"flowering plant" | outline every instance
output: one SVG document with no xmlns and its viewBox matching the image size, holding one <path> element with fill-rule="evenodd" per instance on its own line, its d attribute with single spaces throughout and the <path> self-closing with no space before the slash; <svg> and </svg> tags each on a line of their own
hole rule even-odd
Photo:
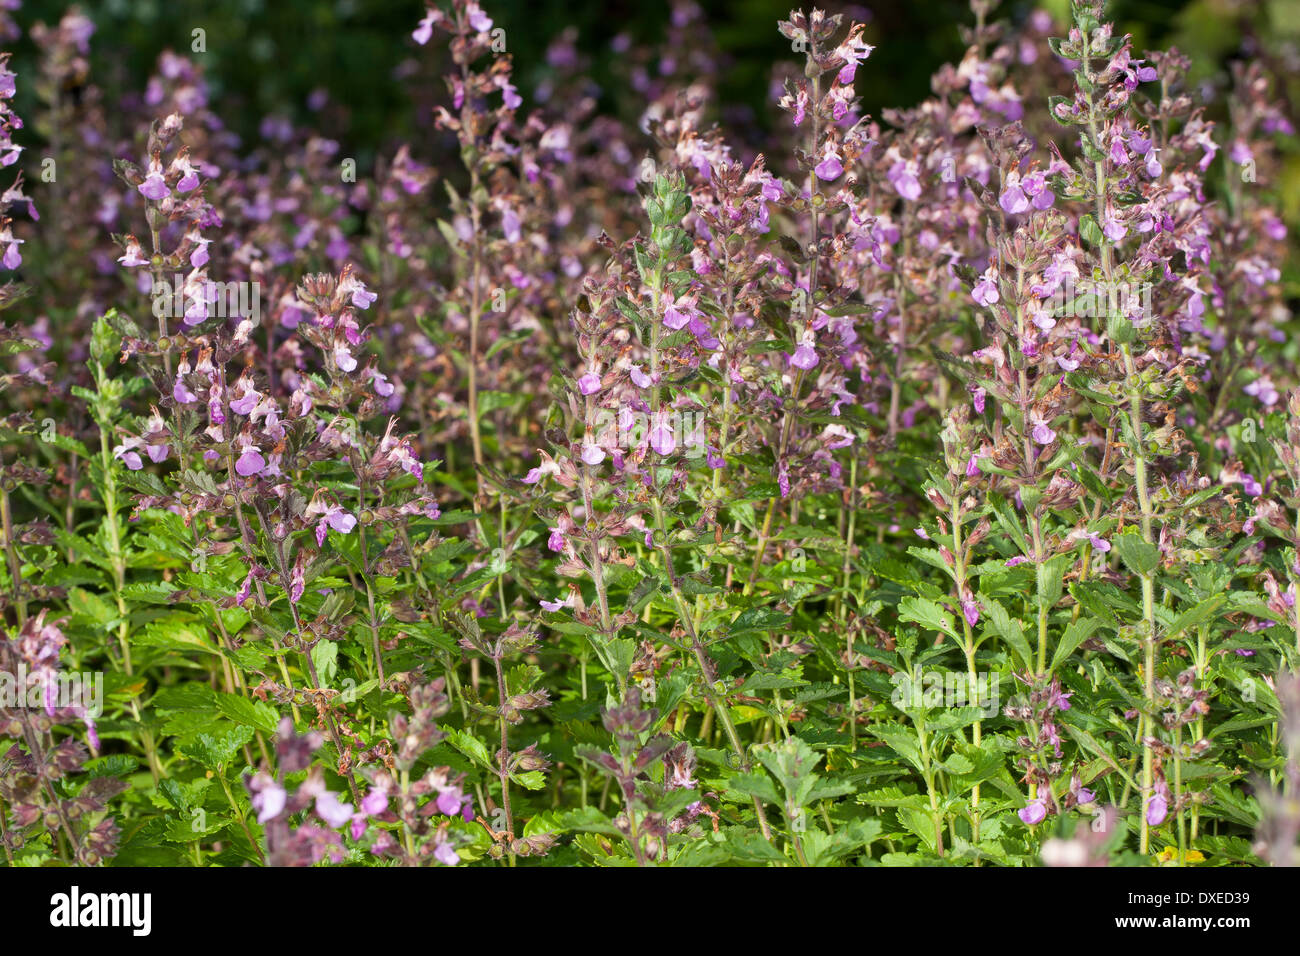
<svg viewBox="0 0 1300 956">
<path fill-rule="evenodd" d="M 389 143 L 366 169 L 320 132 L 271 115 L 252 144 L 227 130 L 199 61 L 165 51 L 145 91 L 109 109 L 90 66 L 94 24 L 78 10 L 32 30 L 41 61 L 34 138 L 10 106 L 18 80 L 0 55 L 0 167 L 14 167 L 0 202 L 1 401 L 0 566 L 0 837 L 7 865 L 633 865 L 1043 865 L 1285 863 L 1295 855 L 1300 637 L 1300 402 L 1280 175 L 1296 134 L 1266 62 L 1241 59 L 1222 98 L 1189 84 L 1190 60 L 1176 51 L 1139 51 L 1096 0 L 1071 0 L 1069 21 L 994 19 L 990 0 L 973 0 L 962 61 L 940 68 L 924 101 L 868 117 L 859 93 L 873 76 L 874 27 L 813 8 L 774 25 L 791 53 L 774 74 L 774 131 L 714 122 L 716 64 L 700 10 L 675 2 L 664 50 L 632 50 L 620 34 L 635 115 L 602 114 L 571 33 L 555 38 L 544 82 L 530 89 L 489 6 L 446 0 L 412 18 L 405 77 L 447 71 L 431 90 L 430 143 Z"/>
</svg>

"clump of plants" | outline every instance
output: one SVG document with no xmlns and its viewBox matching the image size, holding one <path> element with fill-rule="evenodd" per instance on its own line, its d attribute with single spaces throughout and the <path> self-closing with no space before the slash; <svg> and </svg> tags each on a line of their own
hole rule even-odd
<svg viewBox="0 0 1300 956">
<path fill-rule="evenodd" d="M 972 0 L 963 60 L 937 71 L 929 98 L 871 118 L 860 111 L 876 38 L 867 26 L 813 8 L 773 25 L 775 124 L 759 154 L 752 130 L 720 124 L 700 11 L 675 3 L 668 49 L 627 51 L 638 111 L 601 116 L 568 35 L 556 39 L 543 91 L 529 90 L 489 5 L 450 0 L 413 17 L 403 65 L 439 151 L 393 142 L 367 170 L 315 130 L 269 116 L 256 143 L 229 135 L 199 61 L 165 50 L 145 91 L 100 88 L 92 21 L 78 10 L 32 29 L 42 73 L 16 78 L 0 56 L 0 248 L 9 281 L 1 289 L 0 831 L 6 866 L 395 865 L 1258 865 L 1295 859 L 1300 646 L 1300 407 L 1289 233 L 1280 202 L 1282 166 L 1296 135 L 1268 68 L 1243 58 L 1218 92 L 1193 84 L 1179 51 L 1139 51 L 1097 0 L 1072 0 L 1069 20 L 999 18 L 991 0 Z M 38 92 L 30 127 L 9 106 L 22 82 Z"/>
</svg>

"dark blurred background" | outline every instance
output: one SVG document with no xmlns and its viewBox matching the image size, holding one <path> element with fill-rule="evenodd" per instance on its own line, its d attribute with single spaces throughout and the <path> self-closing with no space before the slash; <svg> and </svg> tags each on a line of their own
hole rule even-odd
<svg viewBox="0 0 1300 956">
<path fill-rule="evenodd" d="M 348 152 L 361 158 L 395 140 L 409 138 L 419 121 L 399 73 L 403 61 L 432 57 L 437 40 L 421 51 L 409 38 L 424 9 L 423 0 L 94 0 L 80 6 L 98 27 L 92 42 L 92 76 L 112 91 L 142 90 L 161 50 L 189 53 L 193 29 L 205 30 L 206 52 L 198 55 L 206 68 L 218 113 L 245 138 L 256 136 L 259 120 L 270 112 L 305 119 L 309 94 L 321 87 L 348 110 L 332 117 L 342 128 L 324 131 L 347 141 Z M 618 57 L 610 42 L 619 33 L 628 33 L 635 44 L 653 44 L 664 36 L 669 4 L 627 0 L 484 0 L 484 9 L 505 31 L 526 105 L 530 91 L 546 73 L 545 49 L 567 27 L 577 28 L 579 51 L 591 59 L 590 74 L 607 94 L 616 83 Z M 878 47 L 857 82 L 868 112 L 876 116 L 883 106 L 912 104 L 927 94 L 930 74 L 943 62 L 960 60 L 963 48 L 957 27 L 973 22 L 966 0 L 882 0 L 863 4 L 825 3 L 827 10 L 844 11 L 869 22 L 868 39 Z M 1294 40 L 1300 30 L 1300 0 L 1113 0 L 1111 16 L 1134 36 L 1138 49 L 1175 44 L 1192 55 L 1203 78 L 1211 79 L 1252 35 Z M 791 0 L 698 0 L 728 65 L 720 85 L 721 101 L 764 115 L 772 62 L 792 54 L 774 26 L 791 8 Z M 70 4 L 56 0 L 24 0 L 16 18 L 26 32 L 37 19 L 54 24 Z M 1038 5 L 1063 18 L 1069 0 L 1004 0 L 993 17 L 1020 19 Z M 21 75 L 35 53 L 26 37 L 17 46 L 15 63 Z M 21 80 L 18 109 L 26 107 Z"/>
</svg>

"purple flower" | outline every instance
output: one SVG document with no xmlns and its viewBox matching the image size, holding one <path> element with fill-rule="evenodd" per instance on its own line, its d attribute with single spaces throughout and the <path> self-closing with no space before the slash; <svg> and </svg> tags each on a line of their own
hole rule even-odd
<svg viewBox="0 0 1300 956">
<path fill-rule="evenodd" d="M 593 371 L 588 371 L 577 380 L 579 390 L 584 396 L 593 394 L 601 388 L 601 376 L 597 373 Z"/>
<path fill-rule="evenodd" d="M 1010 178 L 999 199 L 999 204 L 1006 213 L 1013 215 L 1022 213 L 1029 209 L 1030 205 L 1029 200 L 1020 186 L 1019 180 Z"/>
<path fill-rule="evenodd" d="M 1032 826 L 1042 822 L 1047 817 L 1047 808 L 1045 800 L 1041 798 L 1036 798 L 1018 811 L 1018 815 L 1025 824 Z"/>
<path fill-rule="evenodd" d="M 233 400 L 230 404 L 231 410 L 242 415 L 248 415 L 257 405 L 259 401 L 259 394 L 255 391 L 250 391 L 237 399 Z"/>
<path fill-rule="evenodd" d="M 113 457 L 122 459 L 122 463 L 132 471 L 138 471 L 144 467 L 144 462 L 135 451 L 123 451 L 120 453 L 113 451 Z"/>
<path fill-rule="evenodd" d="M 149 264 L 150 260 L 144 256 L 142 247 L 138 241 L 132 237 L 128 239 L 125 252 L 123 256 L 119 257 L 117 261 L 122 265 L 128 267 L 134 267 Z"/>
<path fill-rule="evenodd" d="M 247 477 L 258 474 L 266 467 L 267 462 L 257 449 L 253 447 L 248 447 L 242 452 L 235 465 L 235 470 L 240 476 Z"/>
<path fill-rule="evenodd" d="M 563 608 L 573 606 L 573 594 L 571 593 L 563 599 L 556 601 L 551 601 L 543 600 L 539 601 L 540 606 L 545 610 L 552 613 L 557 612 Z"/>
<path fill-rule="evenodd" d="M 359 309 L 365 310 L 379 298 L 376 293 L 370 292 L 363 283 L 356 281 L 354 290 L 351 297 L 351 301 L 354 306 Z"/>
<path fill-rule="evenodd" d="M 671 303 L 665 308 L 663 324 L 667 327 L 673 330 L 679 330 L 688 325 L 691 320 L 691 310 L 687 309 L 683 310 L 678 308 L 675 303 Z"/>
<path fill-rule="evenodd" d="M 913 201 L 920 197 L 922 189 L 917 175 L 918 167 L 914 161 L 905 162 L 899 161 L 894 164 L 887 173 L 887 177 L 898 193 L 902 198 Z"/>
<path fill-rule="evenodd" d="M 991 266 L 983 275 L 972 291 L 972 296 L 975 302 L 983 306 L 990 307 L 998 302 L 1000 298 L 997 284 L 995 271 Z"/>
<path fill-rule="evenodd" d="M 551 530 L 548 540 L 548 548 L 555 552 L 563 551 L 565 544 L 565 538 L 563 533 L 558 527 Z"/>
<path fill-rule="evenodd" d="M 652 386 L 653 382 L 650 376 L 645 374 L 639 365 L 631 365 L 629 368 L 629 375 L 633 383 L 640 388 L 647 388 Z"/>
<path fill-rule="evenodd" d="M 283 810 L 287 801 L 287 791 L 281 786 L 272 782 L 252 795 L 250 801 L 254 809 L 258 811 L 257 822 L 263 824 L 277 817 Z"/>
<path fill-rule="evenodd" d="M 441 19 L 441 11 L 437 10 L 430 10 L 423 19 L 422 18 L 412 34 L 412 38 L 420 45 L 426 45 L 432 37 L 433 25 L 436 19 Z"/>
<path fill-rule="evenodd" d="M 200 238 L 195 240 L 198 244 L 192 253 L 189 260 L 191 267 L 197 269 L 202 267 L 207 264 L 210 258 L 207 246 L 213 241 L 209 239 Z"/>
<path fill-rule="evenodd" d="M 469 25 L 475 30 L 481 32 L 489 31 L 492 27 L 493 23 L 492 19 L 485 14 L 478 3 L 474 0 L 470 0 L 466 6 L 466 12 Z"/>
<path fill-rule="evenodd" d="M 336 345 L 333 351 L 333 358 L 335 363 L 340 370 L 346 373 L 350 373 L 357 368 L 358 362 L 346 345 Z"/>
<path fill-rule="evenodd" d="M 843 166 L 837 151 L 832 142 L 828 141 L 825 147 L 822 158 L 814 170 L 816 176 L 824 181 L 831 181 L 839 177 L 843 172 Z"/>
<path fill-rule="evenodd" d="M 357 519 L 352 514 L 337 506 L 331 506 L 326 512 L 317 530 L 318 542 L 324 537 L 321 528 L 324 524 L 343 535 L 349 533 L 356 527 Z"/>
<path fill-rule="evenodd" d="M 502 212 L 502 224 L 504 233 L 507 240 L 513 243 L 519 242 L 522 236 L 521 221 L 517 212 L 512 206 L 506 205 Z"/>
<path fill-rule="evenodd" d="M 435 859 L 447 866 L 456 866 L 460 861 L 458 855 L 448 842 L 440 842 L 435 846 L 434 855 Z"/>
<path fill-rule="evenodd" d="M 819 357 L 810 340 L 804 339 L 797 347 L 790 360 L 792 366 L 805 370 L 811 370 L 819 364 Z"/>
<path fill-rule="evenodd" d="M 1148 800 L 1146 810 L 1146 821 L 1151 826 L 1158 826 L 1165 820 L 1168 810 L 1168 801 L 1164 796 L 1158 793 L 1153 793 Z"/>
<path fill-rule="evenodd" d="M 461 807 L 462 795 L 458 786 L 441 791 L 436 800 L 437 807 L 440 812 L 449 816 L 458 815 Z"/>
<path fill-rule="evenodd" d="M 148 174 L 144 181 L 137 187 L 140 193 L 152 201 L 159 201 L 171 194 L 160 171 L 153 171 Z"/>
<path fill-rule="evenodd" d="M 1248 384 L 1243 387 L 1243 392 L 1256 398 L 1265 406 L 1272 406 L 1279 401 L 1280 396 L 1269 376 L 1265 375 Z"/>
<path fill-rule="evenodd" d="M 650 446 L 658 455 L 670 455 L 676 448 L 676 439 L 671 424 L 661 417 L 656 421 L 652 423 L 647 435 Z"/>
<path fill-rule="evenodd" d="M 342 827 L 350 821 L 353 812 L 350 804 L 344 804 L 339 801 L 336 795 L 329 791 L 324 791 L 317 796 L 315 806 L 317 814 L 330 826 L 334 828 Z"/>
</svg>

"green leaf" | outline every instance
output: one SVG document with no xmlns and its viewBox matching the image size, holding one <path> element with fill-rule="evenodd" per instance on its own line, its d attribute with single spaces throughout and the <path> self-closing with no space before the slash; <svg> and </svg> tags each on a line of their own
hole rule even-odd
<svg viewBox="0 0 1300 956">
<path fill-rule="evenodd" d="M 1052 659 L 1051 670 L 1055 671 L 1061 663 L 1068 659 L 1081 644 L 1101 625 L 1101 621 L 1090 617 L 1081 617 L 1069 625 L 1057 646 Z"/>
<path fill-rule="evenodd" d="M 1094 248 L 1099 248 L 1104 240 L 1103 234 L 1094 216 L 1090 213 L 1086 213 L 1081 218 L 1079 224 L 1079 234 L 1083 241 Z"/>
<path fill-rule="evenodd" d="M 234 694 L 222 693 L 218 695 L 217 706 L 218 712 L 232 720 L 268 734 L 274 734 L 278 725 L 279 716 L 275 709 L 265 702 L 251 700 Z"/>
<path fill-rule="evenodd" d="M 482 767 L 490 771 L 495 771 L 485 745 L 477 738 L 468 732 L 452 728 L 447 728 L 448 740 L 454 748 Z"/>
<path fill-rule="evenodd" d="M 1122 560 L 1134 574 L 1145 575 L 1152 573 L 1159 564 L 1160 552 L 1156 546 L 1145 541 L 1138 532 L 1132 530 L 1113 538 L 1113 543 Z"/>
<path fill-rule="evenodd" d="M 912 764 L 918 772 L 923 772 L 924 765 L 919 746 L 914 733 L 911 729 L 895 725 L 883 725 L 868 728 L 868 732 L 885 742 L 889 748 Z"/>
<path fill-rule="evenodd" d="M 207 769 L 215 771 L 230 765 L 242 747 L 251 741 L 254 735 L 253 728 L 246 726 L 231 726 L 220 728 L 209 733 L 198 734 L 196 738 L 178 743 L 176 750 L 181 755 L 195 760 Z"/>
<path fill-rule="evenodd" d="M 789 625 L 790 615 L 769 608 L 755 607 L 746 609 L 740 613 L 728 628 L 728 633 L 732 636 L 744 633 L 773 631 L 785 629 Z"/>
<path fill-rule="evenodd" d="M 915 597 L 906 597 L 899 602 L 899 620 L 910 621 L 920 624 L 928 629 L 946 634 L 956 639 L 958 638 L 954 617 L 935 602 L 927 599 Z"/>
<path fill-rule="evenodd" d="M 1019 619 L 1013 619 L 999 602 L 986 596 L 983 601 L 990 627 L 986 631 L 991 630 L 1005 642 L 1018 659 L 1021 668 L 1032 668 L 1034 660 L 1034 655 L 1025 636 L 1023 625 Z"/>
<path fill-rule="evenodd" d="M 311 658 L 322 685 L 329 686 L 338 670 L 338 644 L 329 640 L 321 640 L 312 648 Z"/>
<path fill-rule="evenodd" d="M 1168 629 L 1167 638 L 1174 638 L 1186 631 L 1214 618 L 1219 610 L 1226 604 L 1228 599 L 1226 594 L 1216 594 L 1199 602 L 1194 606 L 1176 617 Z"/>
<path fill-rule="evenodd" d="M 748 797 L 756 797 L 762 801 L 771 804 L 779 805 L 783 802 L 773 782 L 766 774 L 754 772 L 734 775 L 727 779 L 728 788 Z"/>
</svg>

